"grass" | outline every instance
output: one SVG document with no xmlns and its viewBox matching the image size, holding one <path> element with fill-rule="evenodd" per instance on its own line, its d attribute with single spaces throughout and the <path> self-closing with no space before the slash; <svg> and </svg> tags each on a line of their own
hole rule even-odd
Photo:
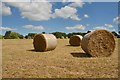
<svg viewBox="0 0 120 80">
<path fill-rule="evenodd" d="M 7 39 L 9 40 L 3 40 L 2 43 L 2 70 L 3 68 L 2 73 L 3 78 L 78 78 L 76 77 L 83 78 L 117 78 L 118 76 L 118 54 L 118 47 L 117 45 L 115 51 L 110 57 L 106 57 L 100 58 L 90 57 L 84 53 L 84 51 L 80 48 L 82 47 L 77 47 L 69 46 L 69 40 L 67 39 L 58 39 L 58 44 L 55 50 L 51 51 L 43 52 L 35 52 L 32 43 L 34 41 L 25 39 L 21 40 L 11 40 Z M 117 40 L 116 39 L 116 44 L 118 44 Z M 118 41 L 120 42 L 120 38 Z"/>
</svg>

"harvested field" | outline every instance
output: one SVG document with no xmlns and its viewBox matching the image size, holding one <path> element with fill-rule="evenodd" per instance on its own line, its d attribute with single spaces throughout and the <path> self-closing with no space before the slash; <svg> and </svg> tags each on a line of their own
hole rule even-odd
<svg viewBox="0 0 120 80">
<path fill-rule="evenodd" d="M 117 78 L 118 76 L 118 46 L 117 44 L 116 47 L 115 52 L 109 57 L 103 57 L 99 58 L 91 57 L 90 56 L 85 54 L 85 52 L 80 48 L 82 47 L 78 46 L 74 47 L 69 45 L 69 39 L 58 39 L 58 43 L 56 49 L 52 51 L 42 52 L 35 52 L 34 49 L 33 44 L 33 40 L 25 40 L 27 39 L 19 40 L 11 40 L 7 39 L 9 40 L 3 40 L 2 43 L 2 69 L 2 77 L 5 78 L 79 78 Z M 116 38 L 116 43 L 119 44 L 118 43 Z M 119 40 L 120 42 L 120 39 Z"/>
</svg>

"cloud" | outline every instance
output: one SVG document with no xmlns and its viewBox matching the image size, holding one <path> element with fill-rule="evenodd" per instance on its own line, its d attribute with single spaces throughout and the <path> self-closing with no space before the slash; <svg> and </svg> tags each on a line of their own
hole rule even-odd
<svg viewBox="0 0 120 80">
<path fill-rule="evenodd" d="M 84 4 L 83 0 L 62 0 L 63 3 L 66 3 L 73 2 L 67 6 L 69 6 L 74 8 L 81 7 L 82 8 L 85 3 Z"/>
<path fill-rule="evenodd" d="M 12 6 L 18 8 L 22 17 L 22 18 L 26 18 L 30 20 L 39 21 L 50 20 L 48 19 L 55 18 L 63 18 L 65 19 L 70 18 L 70 19 L 79 21 L 82 20 L 78 17 L 77 12 L 76 6 L 77 7 L 83 7 L 84 3 L 81 1 L 83 0 L 81 0 L 78 2 L 77 0 L 72 2 L 73 3 L 66 5 L 68 6 L 63 7 L 60 9 L 55 9 L 53 14 L 52 9 L 52 3 L 48 2 L 45 0 L 42 0 L 47 2 L 23 2 L 25 3 L 21 2 L 17 3 L 19 2 L 7 2 L 7 4 Z M 15 1 L 17 0 L 13 0 Z"/>
<path fill-rule="evenodd" d="M 3 3 L 1 4 L 0 2 L 0 7 L 1 11 L 0 9 L 0 14 L 7 16 L 7 15 L 11 15 L 12 13 L 10 7 L 8 7 Z"/>
<path fill-rule="evenodd" d="M 82 8 L 85 3 L 84 4 L 83 0 L 62 0 L 63 3 L 72 2 L 72 3 L 67 6 L 69 6 L 74 8 L 81 7 Z"/>
<path fill-rule="evenodd" d="M 29 2 L 31 0 L 0 0 L 3 2 Z"/>
<path fill-rule="evenodd" d="M 90 24 L 86 24 L 86 26 L 90 26 Z"/>
<path fill-rule="evenodd" d="M 79 7 L 83 7 L 83 6 L 85 3 L 81 0 L 62 0 L 63 4 L 65 2 L 73 2 L 71 3 L 70 4 L 66 6 L 61 8 L 62 9 L 55 9 L 55 13 L 53 14 L 53 18 L 59 17 L 62 18 L 66 18 L 64 19 L 70 18 L 70 19 L 79 21 L 82 20 L 78 17 L 77 13 L 77 9 L 75 8 Z"/>
<path fill-rule="evenodd" d="M 85 19 L 86 18 L 88 18 L 90 17 L 86 14 L 84 14 Z"/>
<path fill-rule="evenodd" d="M 78 25 L 71 27 L 66 27 L 67 30 L 85 30 L 85 26 L 78 24 L 80 25 Z"/>
<path fill-rule="evenodd" d="M 100 29 L 104 29 L 110 31 L 115 31 L 115 29 L 113 27 L 112 29 L 102 26 L 97 26 L 99 27 L 94 27 L 93 30 L 90 31 L 92 31 Z"/>
<path fill-rule="evenodd" d="M 76 9 L 69 6 L 64 6 L 66 7 L 62 7 L 61 9 L 55 9 L 55 13 L 53 14 L 53 18 L 59 17 L 60 18 L 64 18 L 65 19 L 70 18 L 74 20 L 79 20 L 77 21 L 81 20 L 76 13 L 77 13 L 77 10 Z"/>
<path fill-rule="evenodd" d="M 34 30 L 44 30 L 44 27 L 43 26 L 39 26 L 29 25 L 24 25 L 26 26 L 21 26 L 24 28 Z"/>
<path fill-rule="evenodd" d="M 8 31 L 11 30 L 17 30 L 9 27 L 0 27 L 0 30 Z"/>
<path fill-rule="evenodd" d="M 113 28 L 113 25 L 109 24 L 105 24 L 105 27 L 112 28 Z"/>
<path fill-rule="evenodd" d="M 8 4 L 15 7 L 19 9 L 21 13 L 21 16 L 24 18 L 28 18 L 29 20 L 40 21 L 45 20 L 49 20 L 51 18 L 52 8 L 52 4 L 48 2 L 37 2 L 39 3 L 35 2 L 31 2 L 33 3 L 28 2 L 24 3 L 20 2 L 19 3 L 17 2 L 12 2 L 8 3 Z"/>
<path fill-rule="evenodd" d="M 120 16 L 118 16 L 114 18 L 113 21 L 114 22 L 117 24 L 120 24 Z"/>
<path fill-rule="evenodd" d="M 114 27 L 112 26 L 114 25 L 109 24 L 105 24 L 102 26 L 98 26 L 93 28 L 93 30 L 102 29 L 104 29 L 110 31 L 115 31 Z"/>
<path fill-rule="evenodd" d="M 81 1 L 79 2 L 74 2 L 69 5 L 71 7 L 75 7 L 73 8 L 79 7 L 83 7 L 83 6 L 85 3 Z"/>
<path fill-rule="evenodd" d="M 102 29 L 108 30 L 107 29 L 107 28 L 103 26 L 96 26 L 98 27 L 94 27 L 93 30 Z"/>
</svg>

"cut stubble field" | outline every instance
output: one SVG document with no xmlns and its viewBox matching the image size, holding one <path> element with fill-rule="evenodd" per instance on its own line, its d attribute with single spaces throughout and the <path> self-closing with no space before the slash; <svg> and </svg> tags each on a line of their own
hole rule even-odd
<svg viewBox="0 0 120 80">
<path fill-rule="evenodd" d="M 56 49 L 51 51 L 43 52 L 38 52 L 34 51 L 33 42 L 33 40 L 29 39 L 25 39 L 11 40 L 7 39 L 9 40 L 2 40 L 2 77 L 5 78 L 79 78 L 117 78 L 118 76 L 118 40 L 116 40 L 116 47 L 114 53 L 109 57 L 100 57 L 102 58 L 91 57 L 84 52 L 79 45 L 77 48 L 69 45 L 69 40 L 67 39 L 58 39 L 58 43 Z M 119 40 L 120 42 L 120 39 Z"/>
</svg>

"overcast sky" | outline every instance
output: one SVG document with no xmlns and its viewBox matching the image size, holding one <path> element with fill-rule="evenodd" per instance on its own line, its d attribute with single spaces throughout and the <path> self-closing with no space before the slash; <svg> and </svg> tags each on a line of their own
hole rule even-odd
<svg viewBox="0 0 120 80">
<path fill-rule="evenodd" d="M 25 35 L 29 33 L 39 33 L 44 32 L 49 33 L 58 31 L 63 32 L 69 33 L 70 32 L 87 32 L 88 30 L 105 29 L 109 30 L 110 31 L 118 31 L 118 27 L 117 24 L 119 23 L 118 18 L 119 20 L 118 11 L 118 3 L 116 2 L 2 2 L 2 4 L 0 5 L 2 8 L 2 13 L 0 14 L 2 17 L 2 25 L 0 29 L 2 32 L 2 34 L 9 30 L 21 33 L 23 35 Z"/>
</svg>

